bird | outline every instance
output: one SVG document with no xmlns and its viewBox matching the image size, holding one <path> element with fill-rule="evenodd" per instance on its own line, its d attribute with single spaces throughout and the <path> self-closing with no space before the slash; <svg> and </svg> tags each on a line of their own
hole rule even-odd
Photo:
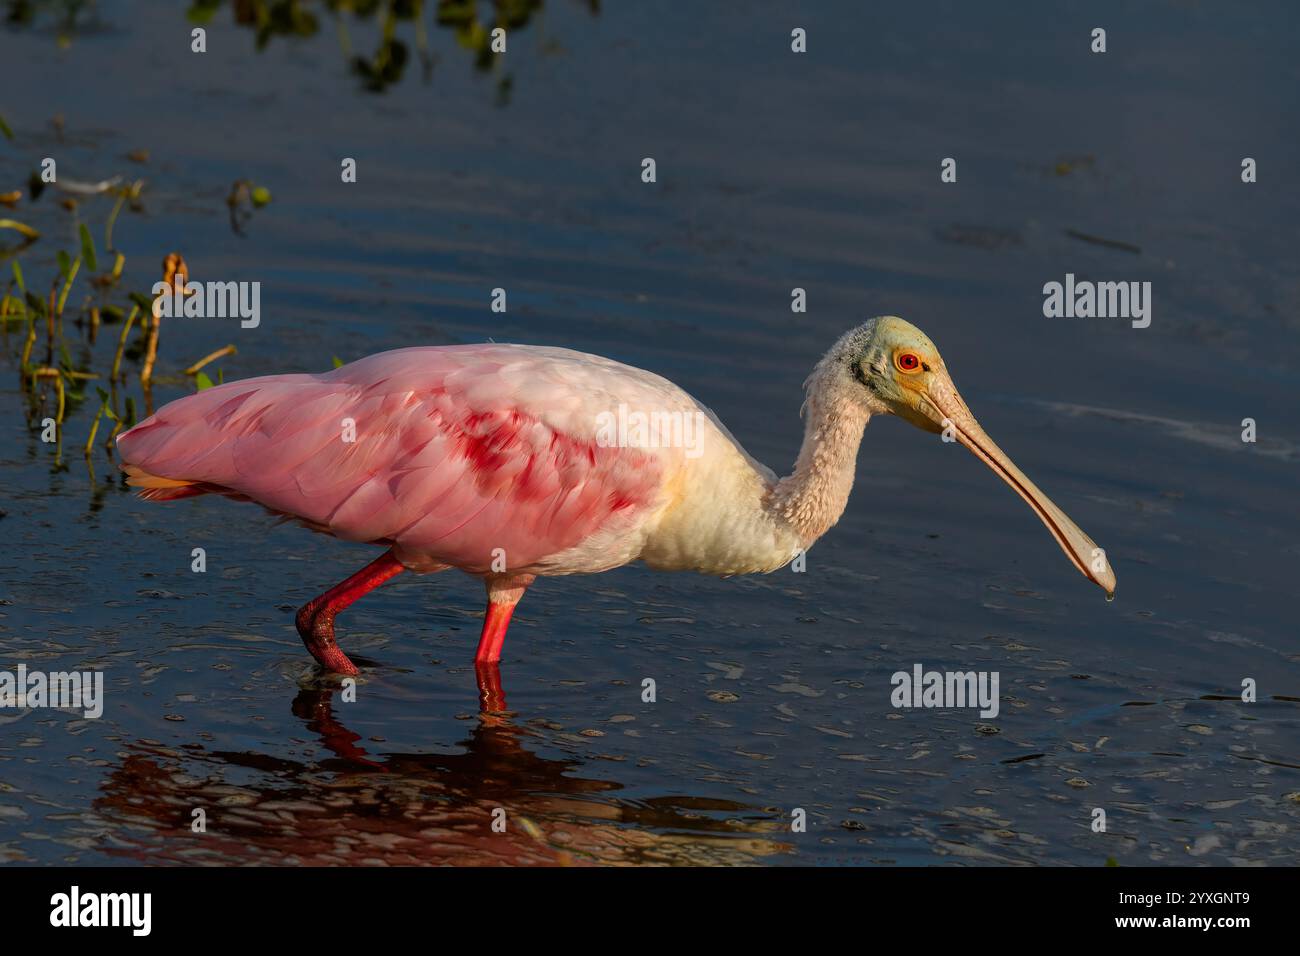
<svg viewBox="0 0 1300 956">
<path fill-rule="evenodd" d="M 666 378 L 610 359 L 557 347 L 489 343 L 401 348 L 372 355 L 319 374 L 280 374 L 227 382 L 172 401 L 115 440 L 128 481 L 147 500 L 166 501 L 210 493 L 250 501 L 320 533 L 385 549 L 360 571 L 306 603 L 296 614 L 295 625 L 308 651 L 324 670 L 350 676 L 360 672 L 335 640 L 336 615 L 403 571 L 425 574 L 455 568 L 485 581 L 487 602 L 474 664 L 495 671 L 515 607 L 538 577 L 599 573 L 639 561 L 654 570 L 699 572 L 722 577 L 777 571 L 830 531 L 847 507 L 865 427 L 874 415 L 891 415 L 966 447 L 1026 501 L 1077 570 L 1113 598 L 1116 578 L 1105 552 L 1041 491 L 986 434 L 962 399 L 934 343 L 919 328 L 896 316 L 879 316 L 846 331 L 822 357 L 804 383 L 802 444 L 791 473 L 782 478 L 748 454 L 713 412 Z"/>
</svg>

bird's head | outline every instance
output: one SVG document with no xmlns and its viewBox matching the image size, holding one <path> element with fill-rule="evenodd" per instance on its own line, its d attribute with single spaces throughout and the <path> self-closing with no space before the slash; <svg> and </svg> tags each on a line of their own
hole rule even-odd
<svg viewBox="0 0 1300 956">
<path fill-rule="evenodd" d="M 934 343 L 915 326 L 897 317 L 887 316 L 874 319 L 846 334 L 827 357 L 842 383 L 846 372 L 858 386 L 857 400 L 872 414 L 893 414 L 928 432 L 943 434 L 962 444 L 1007 483 L 1028 503 L 1078 570 L 1112 596 L 1117 582 L 1103 551 L 1029 479 L 985 433 L 958 392 Z"/>
</svg>

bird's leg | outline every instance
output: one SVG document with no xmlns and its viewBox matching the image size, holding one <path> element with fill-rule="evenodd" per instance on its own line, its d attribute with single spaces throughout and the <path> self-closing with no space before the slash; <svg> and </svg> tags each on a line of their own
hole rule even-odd
<svg viewBox="0 0 1300 956">
<path fill-rule="evenodd" d="M 534 582 L 536 576 L 529 574 L 521 574 L 507 577 L 491 578 L 487 579 L 488 603 L 475 661 L 476 665 L 495 664 L 499 662 L 509 623 L 516 605 L 522 597 L 528 586 Z"/>
<path fill-rule="evenodd" d="M 483 715 L 502 714 L 508 709 L 501 681 L 499 663 L 494 662 L 476 662 L 475 667 L 479 693 L 480 711 Z"/>
<path fill-rule="evenodd" d="M 403 565 L 388 551 L 361 570 L 303 606 L 296 615 L 297 629 L 310 653 L 327 670 L 347 675 L 354 675 L 360 672 L 334 641 L 334 619 L 338 612 L 348 607 L 359 598 L 404 570 Z"/>
<path fill-rule="evenodd" d="M 525 575 L 487 579 L 488 604 L 475 660 L 475 667 L 480 699 L 480 712 L 484 714 L 500 714 L 506 710 L 506 702 L 500 679 L 499 661 L 507 630 L 515 607 L 536 576 Z"/>
</svg>

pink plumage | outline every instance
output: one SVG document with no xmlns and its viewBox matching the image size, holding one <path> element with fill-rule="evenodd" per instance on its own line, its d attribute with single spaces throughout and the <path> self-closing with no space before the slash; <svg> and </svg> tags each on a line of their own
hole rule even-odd
<svg viewBox="0 0 1300 956">
<path fill-rule="evenodd" d="M 406 349 L 376 355 L 323 374 L 276 375 L 221 385 L 175 401 L 117 439 L 125 463 L 141 472 L 246 497 L 345 540 L 391 544 L 409 566 L 451 565 L 471 572 L 489 572 L 495 554 L 503 553 L 511 570 L 526 571 L 600 533 L 617 535 L 657 505 L 664 462 L 642 449 L 603 447 L 593 436 L 602 399 L 627 402 L 629 384 L 637 384 L 657 406 L 675 387 L 647 375 L 620 382 L 618 396 L 607 391 L 622 366 L 563 350 L 489 345 Z M 153 496 L 170 497 L 193 493 L 190 485 Z"/>
</svg>

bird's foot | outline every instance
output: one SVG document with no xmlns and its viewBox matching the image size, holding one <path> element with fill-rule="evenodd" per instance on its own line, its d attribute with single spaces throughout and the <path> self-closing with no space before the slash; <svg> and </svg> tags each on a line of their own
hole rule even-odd
<svg viewBox="0 0 1300 956">
<path fill-rule="evenodd" d="M 297 629 L 307 649 L 321 666 L 329 671 L 351 676 L 359 674 L 359 670 L 338 646 L 334 636 L 334 620 L 336 611 L 328 605 L 312 601 L 299 610 L 296 617 Z"/>
</svg>

